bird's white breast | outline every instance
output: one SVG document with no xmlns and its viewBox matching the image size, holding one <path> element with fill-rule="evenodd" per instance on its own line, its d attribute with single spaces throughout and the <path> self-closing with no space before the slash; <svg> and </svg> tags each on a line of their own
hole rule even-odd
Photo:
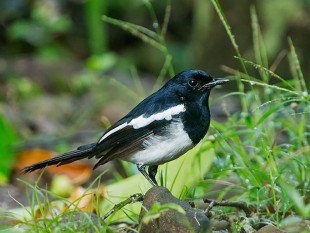
<svg viewBox="0 0 310 233">
<path fill-rule="evenodd" d="M 125 157 L 122 159 L 136 164 L 157 165 L 162 164 L 175 159 L 179 157 L 193 147 L 194 145 L 192 141 L 184 130 L 181 121 L 175 121 L 170 124 L 166 127 L 164 135 L 153 135 L 147 139 L 143 142 L 144 150 L 136 152 L 133 154 Z"/>
</svg>

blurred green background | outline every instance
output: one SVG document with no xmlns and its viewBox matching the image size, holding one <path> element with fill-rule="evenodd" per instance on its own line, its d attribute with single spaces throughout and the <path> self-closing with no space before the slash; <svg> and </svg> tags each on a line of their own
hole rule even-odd
<svg viewBox="0 0 310 233">
<path fill-rule="evenodd" d="M 118 0 L 108 1 L 94 0 L 0 0 L 0 101 L 1 145 L 1 152 L 7 159 L 6 164 L 12 164 L 12 153 L 7 145 L 15 144 L 14 148 L 21 149 L 34 146 L 45 147 L 64 151 L 68 149 L 68 144 L 79 140 L 85 143 L 96 140 L 100 131 L 121 117 L 135 104 L 158 86 L 153 86 L 157 77 L 164 76 L 168 78 L 175 72 L 191 68 L 203 69 L 215 76 L 225 76 L 227 68 L 240 69 L 239 60 L 234 59 L 234 50 L 225 30 L 211 2 L 204 0 L 191 1 L 187 0 L 172 1 Z M 270 67 L 268 68 L 288 80 L 290 67 L 286 58 L 288 51 L 287 37 L 291 37 L 301 61 L 302 69 L 308 82 L 310 70 L 310 0 L 260 0 L 254 1 L 244 0 L 232 1 L 219 1 L 238 42 L 242 55 L 250 60 L 254 59 L 252 31 L 250 16 L 250 10 L 253 5 L 256 9 L 264 40 Z M 143 27 L 145 31 L 160 35 L 158 41 L 168 49 L 161 50 L 124 28 L 102 19 L 103 15 Z M 16 146 L 16 142 L 32 140 L 37 138 L 41 140 Z M 165 71 L 165 65 L 172 59 L 172 67 Z M 169 22 L 164 20 L 168 13 L 170 12 Z M 68 135 L 75 135 L 71 137 L 62 138 Z M 231 83 L 230 90 L 235 89 Z M 86 133 L 76 134 L 81 131 Z"/>
<path fill-rule="evenodd" d="M 149 46 L 127 32 L 102 21 L 101 16 L 105 15 L 128 22 L 137 24 L 156 32 L 156 24 L 153 19 L 152 13 L 148 10 L 147 1 L 141 0 L 115 1 L 87 0 L 2 0 L 0 4 L 0 46 L 1 64 L 0 68 L 2 84 L 9 78 L 23 76 L 34 80 L 40 84 L 45 82 L 50 84 L 44 87 L 50 90 L 55 88 L 55 82 L 50 79 L 58 79 L 76 75 L 86 66 L 86 61 L 95 55 L 101 55 L 113 52 L 116 57 L 117 65 L 114 69 L 126 68 L 126 64 L 133 64 L 139 71 L 156 76 L 163 65 L 164 57 L 159 51 Z M 225 31 L 210 1 L 199 0 L 193 1 L 171 1 L 171 16 L 168 26 L 166 38 L 167 47 L 172 55 L 174 67 L 177 71 L 194 67 L 207 70 L 212 74 L 225 75 L 220 70 L 221 65 L 233 66 L 238 63 L 232 58 L 234 53 Z M 272 62 L 283 49 L 287 48 L 287 37 L 291 36 L 301 58 L 304 72 L 309 74 L 310 66 L 309 52 L 310 46 L 310 0 L 304 0 L 265 0 L 251 1 L 245 0 L 231 1 L 225 0 L 220 2 L 235 35 L 243 55 L 250 59 L 253 55 L 250 15 L 250 6 L 254 5 L 257 10 L 263 33 L 268 56 Z M 153 6 L 159 25 L 163 23 L 166 5 L 168 1 L 150 1 Z M 285 63 L 278 68 L 279 75 L 285 74 L 288 68 Z M 115 62 L 109 61 L 106 68 Z"/>
</svg>

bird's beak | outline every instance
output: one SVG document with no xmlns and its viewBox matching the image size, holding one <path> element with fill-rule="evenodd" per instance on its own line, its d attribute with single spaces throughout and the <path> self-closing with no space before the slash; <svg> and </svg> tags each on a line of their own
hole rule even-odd
<svg viewBox="0 0 310 233">
<path fill-rule="evenodd" d="M 224 84 L 225 83 L 229 81 L 228 79 L 218 78 L 212 78 L 214 79 L 210 82 L 203 86 L 203 90 L 209 89 L 209 90 L 218 85 Z"/>
</svg>

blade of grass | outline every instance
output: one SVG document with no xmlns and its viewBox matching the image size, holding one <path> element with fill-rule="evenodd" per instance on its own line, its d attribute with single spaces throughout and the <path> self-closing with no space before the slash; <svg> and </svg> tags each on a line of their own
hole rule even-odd
<svg viewBox="0 0 310 233">
<path fill-rule="evenodd" d="M 270 71 L 275 72 L 275 71 L 284 58 L 287 54 L 288 53 L 287 50 L 283 49 L 278 53 L 278 54 L 269 68 Z"/>
<path fill-rule="evenodd" d="M 259 71 L 264 71 L 264 72 L 269 74 L 271 76 L 279 80 L 286 85 L 292 88 L 293 89 L 295 88 L 288 82 L 284 79 L 282 78 L 281 77 L 270 70 L 261 65 L 258 64 L 243 58 L 241 58 L 235 57 L 235 58 L 244 60 L 244 63 L 249 64 L 255 68 L 261 70 Z"/>
<path fill-rule="evenodd" d="M 268 162 L 269 168 L 269 179 L 271 187 L 270 186 L 272 198 L 274 209 L 275 207 L 275 218 L 277 226 L 279 226 L 279 206 L 277 202 L 278 201 L 277 199 L 276 190 L 277 188 L 275 182 L 275 177 L 278 177 L 279 175 L 279 174 L 276 163 L 274 159 L 274 155 L 272 150 L 266 147 L 264 147 L 264 153 L 266 157 L 266 161 Z M 266 145 L 267 143 L 262 139 L 262 145 Z"/>
<path fill-rule="evenodd" d="M 153 92 L 159 88 L 159 87 L 162 83 L 164 78 L 168 71 L 170 66 L 171 66 L 172 58 L 172 56 L 171 55 L 167 55 L 163 66 L 157 79 L 156 80 L 156 81 L 153 87 L 152 92 Z"/>
<path fill-rule="evenodd" d="M 297 74 L 297 78 L 298 88 L 301 92 L 301 95 L 308 95 L 307 88 L 303 74 L 301 70 L 300 62 L 299 61 L 295 48 L 291 39 L 290 37 L 288 40 L 290 48 L 290 53 L 292 57 L 292 61 L 293 63 L 292 65 L 295 69 Z"/>
<path fill-rule="evenodd" d="M 112 85 L 120 89 L 120 91 L 123 91 L 121 92 L 127 94 L 127 96 L 133 98 L 135 100 L 141 100 L 141 98 L 144 98 L 138 94 L 140 93 L 135 92 L 135 91 L 124 84 L 115 79 L 110 79 L 112 80 L 109 80 L 111 85 Z"/>
<path fill-rule="evenodd" d="M 171 5 L 170 0 L 167 0 L 166 8 L 165 13 L 163 25 L 163 28 L 161 28 L 153 6 L 150 1 L 145 1 L 145 5 L 146 5 L 149 11 L 153 22 L 153 26 L 159 39 L 160 43 L 165 47 L 165 50 L 161 52 L 163 52 L 166 58 L 165 60 L 165 64 L 167 60 L 172 60 L 172 56 L 169 54 L 165 39 L 165 36 L 168 24 L 170 17 Z M 170 77 L 173 77 L 175 74 L 171 61 L 168 64 L 168 69 Z M 155 28 L 154 26 L 155 24 L 156 26 Z"/>
<path fill-rule="evenodd" d="M 144 97 L 146 96 L 145 89 L 144 89 L 141 81 L 141 77 L 140 79 L 137 71 L 137 70 L 135 66 L 131 66 L 131 70 L 130 68 L 132 79 L 133 77 L 133 80 L 138 92 L 138 95 L 142 95 L 140 96 Z"/>
<path fill-rule="evenodd" d="M 165 38 L 167 31 L 168 25 L 170 20 L 171 12 L 171 0 L 167 0 L 167 4 L 166 5 L 164 18 L 162 26 L 161 35 L 162 38 Z"/>
<path fill-rule="evenodd" d="M 258 120 L 255 124 L 255 127 L 259 125 L 265 121 L 268 117 L 274 113 L 280 108 L 284 105 L 288 103 L 290 103 L 293 101 L 291 100 L 287 100 L 289 101 L 281 102 L 279 104 L 271 106 L 271 108 L 265 112 L 263 114 Z"/>
<path fill-rule="evenodd" d="M 237 55 L 237 57 L 241 58 L 242 57 L 240 52 L 238 44 L 236 42 L 235 37 L 232 32 L 231 28 L 229 25 L 227 20 L 219 3 L 218 0 L 212 0 L 212 4 L 213 4 L 218 15 L 228 35 Z M 242 106 L 243 111 L 246 112 L 247 106 L 247 105 L 246 101 L 244 97 L 240 96 L 241 100 Z M 239 78 L 237 78 L 237 85 L 240 92 L 244 92 L 244 87 Z M 245 73 L 247 74 L 248 73 L 245 65 L 243 61 L 241 59 L 241 65 L 244 72 Z"/>
<path fill-rule="evenodd" d="M 271 85 L 264 83 L 253 81 L 251 81 L 247 79 L 239 79 L 243 82 L 249 83 L 251 85 L 256 85 L 260 86 L 267 87 L 277 90 L 290 93 L 296 95 L 298 95 L 298 93 L 294 91 L 288 90 L 290 89 L 283 88 L 273 85 Z"/>
<path fill-rule="evenodd" d="M 157 17 L 154 9 L 152 3 L 151 5 L 151 1 L 147 1 L 149 0 L 145 1 L 144 2 L 144 3 L 148 10 L 150 14 L 152 21 L 153 27 L 155 30 L 157 35 L 161 35 L 161 31 L 162 31 Z M 162 42 L 162 38 L 159 37 L 161 42 Z"/>
<path fill-rule="evenodd" d="M 126 31 L 130 32 L 133 35 L 139 38 L 146 43 L 158 49 L 163 52 L 166 52 L 166 47 L 157 41 L 158 37 L 156 33 L 148 29 L 135 24 L 129 23 L 128 22 L 112 18 L 105 15 L 103 17 L 102 15 L 102 20 L 106 22 L 119 27 Z"/>
<path fill-rule="evenodd" d="M 224 26 L 225 29 L 229 37 L 237 55 L 240 58 L 242 58 L 241 53 L 240 53 L 238 44 L 236 42 L 235 37 L 232 32 L 231 27 L 230 27 L 222 9 L 218 1 L 219 0 L 212 0 L 212 2 L 221 21 Z M 242 60 L 241 63 L 243 69 L 246 74 L 247 72 L 247 70 L 245 65 Z"/>
<path fill-rule="evenodd" d="M 299 213 L 300 214 L 305 217 L 309 217 L 310 213 L 310 204 L 305 204 L 303 200 L 303 198 L 296 189 L 295 187 L 292 187 L 292 185 L 289 185 L 283 181 L 282 182 L 282 178 L 281 181 L 279 181 L 281 187 L 288 196 L 294 205 L 296 209 Z"/>
<path fill-rule="evenodd" d="M 178 168 L 178 169 L 171 183 L 170 189 L 168 190 L 172 191 L 177 179 L 178 178 L 182 168 L 184 164 L 185 160 L 183 160 Z M 166 174 L 168 174 L 167 172 L 166 170 Z"/>
<path fill-rule="evenodd" d="M 253 40 L 254 52 L 256 60 L 256 62 L 260 65 L 264 67 L 268 67 L 268 60 L 266 51 L 262 37 L 260 27 L 259 25 L 257 16 L 256 11 L 254 6 L 252 6 L 250 10 L 251 14 L 252 29 L 253 35 Z M 269 78 L 266 72 L 261 72 L 261 70 L 260 69 L 260 74 L 262 78 L 263 81 L 267 83 L 269 82 Z"/>
<path fill-rule="evenodd" d="M 289 97 L 281 97 L 283 98 L 278 98 L 268 101 L 264 103 L 252 110 L 252 114 L 253 113 L 258 110 L 268 105 L 273 104 L 279 102 L 279 103 L 283 101 L 285 101 L 285 103 L 293 102 L 297 102 L 302 100 L 301 98 Z"/>
<path fill-rule="evenodd" d="M 249 166 L 249 162 L 248 164 L 249 159 L 247 151 L 244 149 L 244 145 L 241 140 L 238 136 L 234 137 L 223 135 L 220 131 L 216 129 L 213 125 L 217 125 L 215 121 L 211 125 L 211 126 L 216 132 L 217 137 L 218 137 L 222 140 L 217 140 L 219 144 L 223 151 L 229 152 L 229 151 L 234 153 L 241 167 L 241 169 L 239 169 L 240 174 L 239 175 L 248 179 L 253 186 L 258 187 L 262 186 L 261 182 L 257 178 L 253 172 L 253 171 Z M 228 138 L 233 141 L 233 143 L 229 143 L 227 139 L 225 138 Z M 250 130 L 248 130 L 248 132 L 253 132 Z M 236 169 L 235 166 L 234 169 Z"/>
</svg>

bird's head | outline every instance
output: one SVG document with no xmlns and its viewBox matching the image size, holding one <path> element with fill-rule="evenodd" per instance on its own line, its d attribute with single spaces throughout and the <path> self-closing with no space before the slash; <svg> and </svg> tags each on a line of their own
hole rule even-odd
<svg viewBox="0 0 310 233">
<path fill-rule="evenodd" d="M 178 74 L 172 79 L 166 85 L 171 91 L 177 95 L 180 100 L 195 101 L 202 98 L 204 99 L 208 97 L 212 88 L 218 85 L 225 83 L 229 81 L 228 79 L 218 78 L 214 78 L 207 73 L 203 71 L 199 70 L 187 70 Z"/>
</svg>

